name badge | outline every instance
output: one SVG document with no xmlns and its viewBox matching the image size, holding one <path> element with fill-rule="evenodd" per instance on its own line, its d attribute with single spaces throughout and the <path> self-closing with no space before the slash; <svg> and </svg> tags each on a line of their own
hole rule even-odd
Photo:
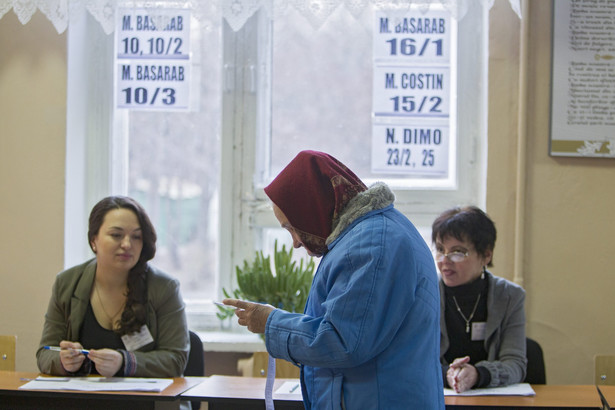
<svg viewBox="0 0 615 410">
<path fill-rule="evenodd" d="M 152 336 L 147 326 L 143 325 L 139 331 L 124 335 L 121 338 L 125 346 L 128 351 L 135 351 L 144 346 L 154 341 Z"/>
<path fill-rule="evenodd" d="M 481 341 L 485 340 L 486 330 L 486 322 L 474 322 L 472 323 L 472 327 L 471 340 L 474 341 Z"/>
</svg>

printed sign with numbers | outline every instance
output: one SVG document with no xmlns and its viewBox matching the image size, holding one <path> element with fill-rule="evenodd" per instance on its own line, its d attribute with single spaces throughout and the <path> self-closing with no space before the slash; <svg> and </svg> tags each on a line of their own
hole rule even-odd
<svg viewBox="0 0 615 410">
<path fill-rule="evenodd" d="M 190 52 L 190 11 L 183 9 L 170 11 L 166 8 L 162 14 L 154 14 L 156 10 L 129 8 L 118 10 L 118 25 L 116 29 L 116 93 L 117 107 L 122 108 L 146 110 L 185 110 L 189 108 L 191 71 Z"/>
<path fill-rule="evenodd" d="M 372 168 L 372 172 L 389 174 L 396 173 L 402 174 L 409 173 L 426 176 L 440 176 L 446 172 L 448 166 L 449 132 L 448 126 L 429 126 L 425 125 L 414 127 L 402 125 L 378 124 L 373 127 L 373 145 L 384 148 L 373 152 L 373 163 L 377 166 Z"/>
<path fill-rule="evenodd" d="M 451 25 L 450 13 L 443 11 L 431 10 L 424 14 L 418 11 L 406 13 L 386 12 L 376 13 L 374 26 L 373 45 L 374 60 L 385 60 L 389 62 L 401 62 L 405 64 L 418 63 L 425 63 L 448 64 L 450 61 L 451 45 L 450 41 Z"/>
<path fill-rule="evenodd" d="M 448 178 L 452 144 L 451 119 L 455 117 L 453 91 L 456 86 L 455 70 L 451 69 L 456 53 L 455 36 L 451 35 L 457 27 L 449 13 L 443 10 L 431 10 L 424 12 L 417 9 L 402 11 L 379 11 L 375 13 L 373 43 L 374 67 L 373 71 L 372 136 L 372 172 L 384 174 L 402 174 L 410 176 L 437 178 Z"/>
<path fill-rule="evenodd" d="M 374 88 L 380 91 L 374 94 L 373 107 L 373 116 L 394 116 L 433 117 L 448 118 L 450 106 L 450 77 L 448 68 L 425 66 L 395 66 L 379 65 L 374 68 Z"/>
</svg>

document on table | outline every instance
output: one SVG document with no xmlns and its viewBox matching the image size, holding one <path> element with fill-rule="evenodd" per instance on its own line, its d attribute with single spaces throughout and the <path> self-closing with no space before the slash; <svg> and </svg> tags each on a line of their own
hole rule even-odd
<svg viewBox="0 0 615 410">
<path fill-rule="evenodd" d="M 19 387 L 19 389 L 28 390 L 61 390 L 84 391 L 137 391 L 160 392 L 173 383 L 173 379 L 155 378 L 141 378 L 101 377 L 62 377 L 40 376 Z"/>
<path fill-rule="evenodd" d="M 519 383 L 511 385 L 500 387 L 472 389 L 461 393 L 457 393 L 452 389 L 448 388 L 444 388 L 444 396 L 480 396 L 491 395 L 514 396 L 532 396 L 536 393 L 528 383 Z"/>
<path fill-rule="evenodd" d="M 282 384 L 276 391 L 276 394 L 296 394 L 300 396 L 302 395 L 301 386 L 300 387 L 300 383 L 297 379 L 297 381 L 287 381 Z"/>
</svg>

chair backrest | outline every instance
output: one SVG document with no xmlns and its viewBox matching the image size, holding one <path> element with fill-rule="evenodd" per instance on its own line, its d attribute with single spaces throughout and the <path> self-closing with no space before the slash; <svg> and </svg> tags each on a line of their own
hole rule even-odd
<svg viewBox="0 0 615 410">
<path fill-rule="evenodd" d="M 184 373 L 185 376 L 204 376 L 205 372 L 204 361 L 204 354 L 203 345 L 201 340 L 199 336 L 193 331 L 189 331 L 191 348 L 189 354 L 187 364 Z"/>
<path fill-rule="evenodd" d="M 615 385 L 615 355 L 594 355 L 595 381 L 595 385 Z"/>
<path fill-rule="evenodd" d="M 204 376 L 205 372 L 203 343 L 199 336 L 194 331 L 189 331 L 190 341 L 190 349 L 187 363 L 184 372 L 184 376 L 198 376 L 196 377 Z M 199 410 L 202 402 L 196 401 L 191 401 L 191 408 L 194 410 Z"/>
<path fill-rule="evenodd" d="M 526 356 L 528 361 L 527 366 L 527 373 L 524 382 L 532 384 L 546 384 L 546 373 L 543 354 L 543 351 L 539 343 L 532 339 L 526 337 Z"/>
<path fill-rule="evenodd" d="M 16 342 L 17 337 L 14 335 L 0 335 L 0 370 L 4 370 L 15 371 Z"/>
</svg>

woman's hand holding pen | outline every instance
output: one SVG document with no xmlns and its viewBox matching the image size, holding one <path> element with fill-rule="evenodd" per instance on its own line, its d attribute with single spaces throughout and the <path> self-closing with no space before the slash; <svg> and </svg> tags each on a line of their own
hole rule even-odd
<svg viewBox="0 0 615 410">
<path fill-rule="evenodd" d="M 478 379 L 478 372 L 473 365 L 469 364 L 470 359 L 469 355 L 464 357 L 455 359 L 452 364 L 450 364 L 447 374 L 447 380 L 450 387 L 454 389 L 458 393 L 460 393 L 470 389 L 475 385 Z"/>
<path fill-rule="evenodd" d="M 80 352 L 83 348 L 81 344 L 77 342 L 61 341 L 59 345 L 62 350 L 59 352 L 61 363 L 64 369 L 69 372 L 76 372 L 79 370 L 85 359 L 85 355 Z"/>
<path fill-rule="evenodd" d="M 104 348 L 106 349 L 96 349 L 98 350 L 91 349 L 88 355 L 89 358 L 94 364 L 98 373 L 103 376 L 108 377 L 112 377 L 116 374 L 123 364 L 123 355 L 116 350 Z"/>
<path fill-rule="evenodd" d="M 112 349 L 91 349 L 88 351 L 88 357 L 94 364 L 98 373 L 102 376 L 108 377 L 112 377 L 116 374 L 123 364 L 123 357 L 121 353 Z M 77 372 L 81 367 L 86 357 L 83 351 L 83 347 L 79 342 L 60 341 L 60 358 L 63 368 L 69 372 Z"/>
</svg>

